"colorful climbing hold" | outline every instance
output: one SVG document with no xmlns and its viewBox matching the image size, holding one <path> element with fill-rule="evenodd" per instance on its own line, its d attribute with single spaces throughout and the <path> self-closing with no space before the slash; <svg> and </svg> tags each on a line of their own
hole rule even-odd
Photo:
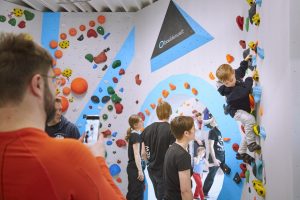
<svg viewBox="0 0 300 200">
<path fill-rule="evenodd" d="M 34 16 L 34 13 L 31 12 L 27 10 L 24 10 L 24 13 L 26 21 L 30 21 L 33 20 Z"/>
<path fill-rule="evenodd" d="M 111 131 L 109 129 L 105 129 L 107 130 L 101 132 L 104 136 L 105 137 L 109 136 L 110 134 L 111 136 Z"/>
<path fill-rule="evenodd" d="M 83 41 L 84 37 L 82 33 L 77 39 L 79 41 Z"/>
<path fill-rule="evenodd" d="M 108 39 L 106 38 L 111 34 L 109 33 L 108 33 L 104 35 L 103 38 L 104 40 Z"/>
<path fill-rule="evenodd" d="M 243 31 L 244 19 L 245 18 L 241 16 L 237 16 L 236 18 L 236 22 L 240 30 Z"/>
<path fill-rule="evenodd" d="M 49 47 L 52 49 L 56 49 L 58 46 L 58 44 L 56 40 L 51 40 L 49 44 Z"/>
<path fill-rule="evenodd" d="M 89 21 L 89 25 L 90 27 L 94 27 L 96 23 L 94 22 L 96 21 L 93 20 Z"/>
<path fill-rule="evenodd" d="M 135 77 L 135 81 L 137 85 L 141 85 L 142 81 L 140 78 L 140 75 L 138 73 Z"/>
<path fill-rule="evenodd" d="M 117 103 L 113 106 L 115 106 L 116 114 L 121 114 L 123 110 L 123 105 L 121 103 Z"/>
<path fill-rule="evenodd" d="M 111 94 L 111 99 L 113 103 L 119 103 L 123 100 L 115 93 L 112 95 Z"/>
<path fill-rule="evenodd" d="M 69 102 L 66 97 L 62 96 L 60 96 L 61 100 L 62 110 L 62 112 L 66 112 L 69 106 Z"/>
<path fill-rule="evenodd" d="M 23 16 L 24 11 L 22 9 L 18 8 L 14 8 L 13 10 L 13 14 L 17 17 L 19 17 Z"/>
<path fill-rule="evenodd" d="M 225 142 L 229 142 L 231 139 L 232 138 L 224 137 L 223 140 Z"/>
<path fill-rule="evenodd" d="M 70 28 L 69 31 L 69 35 L 72 36 L 76 36 L 77 32 L 78 31 L 74 28 Z"/>
<path fill-rule="evenodd" d="M 105 62 L 107 60 L 107 56 L 106 56 L 105 52 L 101 52 L 100 54 L 95 57 L 94 58 L 94 62 L 98 64 Z"/>
<path fill-rule="evenodd" d="M 26 27 L 26 22 L 22 20 L 22 21 L 19 22 L 18 27 L 22 29 Z"/>
<path fill-rule="evenodd" d="M 15 18 L 11 18 L 8 22 L 11 26 L 15 26 L 16 24 L 16 19 Z"/>
<path fill-rule="evenodd" d="M 170 90 L 176 90 L 176 86 L 174 84 L 170 83 L 169 84 Z"/>
<path fill-rule="evenodd" d="M 59 46 L 63 49 L 64 49 L 68 48 L 70 44 L 68 40 L 64 40 L 64 41 L 59 42 Z"/>
<path fill-rule="evenodd" d="M 62 75 L 63 76 L 67 78 L 68 79 L 72 74 L 72 70 L 69 68 L 65 68 L 67 69 L 63 70 Z"/>
<path fill-rule="evenodd" d="M 102 103 L 105 104 L 110 100 L 110 97 L 108 96 L 103 96 L 101 100 Z"/>
<path fill-rule="evenodd" d="M 232 149 L 236 152 L 238 152 L 239 146 L 237 143 L 235 143 L 232 145 Z"/>
<path fill-rule="evenodd" d="M 119 176 L 116 180 L 118 183 L 122 183 L 122 180 Z"/>
<path fill-rule="evenodd" d="M 113 109 L 113 106 L 112 105 L 108 105 L 107 109 L 110 111 L 114 110 Z"/>
<path fill-rule="evenodd" d="M 100 14 L 97 18 L 98 23 L 100 24 L 104 24 L 106 20 L 105 16 L 101 15 Z"/>
<path fill-rule="evenodd" d="M 154 109 L 156 108 L 156 105 L 153 103 L 151 103 L 150 106 L 153 110 Z"/>
<path fill-rule="evenodd" d="M 4 15 L 0 15 L 0 22 L 5 22 L 6 21 L 6 17 Z"/>
<path fill-rule="evenodd" d="M 86 30 L 86 26 L 84 25 L 80 25 L 79 28 L 80 31 L 85 31 Z"/>
<path fill-rule="evenodd" d="M 246 49 L 246 42 L 244 40 L 240 40 L 239 42 L 240 46 L 244 49 Z"/>
<path fill-rule="evenodd" d="M 99 97 L 95 95 L 91 96 L 91 101 L 96 104 L 98 104 L 100 101 Z"/>
<path fill-rule="evenodd" d="M 59 59 L 63 56 L 63 52 L 60 50 L 56 50 L 54 54 L 55 58 Z"/>
<path fill-rule="evenodd" d="M 118 78 L 114 77 L 112 78 L 114 79 L 112 79 L 114 83 L 118 83 Z"/>
<path fill-rule="evenodd" d="M 112 65 L 113 70 L 114 69 L 120 66 L 121 66 L 121 61 L 119 60 L 115 60 Z"/>
<path fill-rule="evenodd" d="M 88 88 L 88 84 L 86 80 L 84 78 L 78 77 L 79 78 L 75 78 L 71 83 L 71 88 L 72 92 L 76 93 L 74 94 L 78 94 L 80 95 L 86 92 Z"/>
<path fill-rule="evenodd" d="M 210 72 L 209 75 L 210 80 L 214 80 L 215 78 L 214 74 L 212 73 L 214 72 Z"/>
<path fill-rule="evenodd" d="M 191 89 L 193 90 L 191 90 L 194 95 L 197 95 L 198 93 L 197 89 L 193 88 Z"/>
<path fill-rule="evenodd" d="M 93 55 L 91 54 L 86 54 L 85 57 L 85 59 L 89 61 L 91 64 L 93 61 Z"/>
<path fill-rule="evenodd" d="M 245 28 L 248 33 L 249 30 L 249 24 L 250 20 L 248 16 L 246 19 Z"/>
<path fill-rule="evenodd" d="M 71 89 L 68 87 L 64 87 L 62 91 L 65 96 L 67 96 L 71 93 Z"/>
<path fill-rule="evenodd" d="M 162 91 L 162 96 L 165 98 L 167 98 L 169 94 L 169 91 L 165 90 Z"/>
<path fill-rule="evenodd" d="M 121 168 L 116 164 L 112 164 L 109 168 L 109 169 L 111 176 L 115 176 L 119 174 L 121 172 Z"/>
<path fill-rule="evenodd" d="M 232 55 L 228 54 L 226 55 L 226 59 L 229 64 L 233 62 L 234 61 L 234 57 Z"/>
<path fill-rule="evenodd" d="M 150 115 L 150 111 L 147 109 L 145 109 L 146 116 L 147 114 L 149 116 Z"/>
<path fill-rule="evenodd" d="M 61 33 L 60 35 L 60 39 L 65 40 L 67 37 L 66 33 Z"/>
<path fill-rule="evenodd" d="M 145 121 L 145 116 L 143 112 L 140 112 L 136 114 L 138 115 L 143 119 L 141 120 Z"/>
<path fill-rule="evenodd" d="M 185 82 L 184 85 L 185 90 L 186 89 L 190 89 L 190 87 L 189 83 Z"/>
<path fill-rule="evenodd" d="M 121 147 L 125 147 L 126 145 L 126 141 L 122 139 L 118 139 L 116 142 L 116 145 L 121 148 Z"/>
<path fill-rule="evenodd" d="M 109 66 L 105 65 L 102 67 L 102 71 L 105 71 L 108 67 Z"/>
<path fill-rule="evenodd" d="M 97 32 L 93 29 L 89 29 L 87 32 L 87 37 L 90 38 L 92 37 L 97 38 L 98 36 Z"/>
<path fill-rule="evenodd" d="M 109 86 L 107 89 L 108 94 L 113 95 L 115 92 L 116 91 L 112 88 L 114 87 Z"/>
<path fill-rule="evenodd" d="M 98 34 L 103 35 L 104 35 L 104 28 L 102 26 L 98 26 L 97 29 Z"/>
<path fill-rule="evenodd" d="M 102 118 L 104 121 L 108 119 L 108 115 L 107 114 L 103 114 L 102 117 Z"/>
<path fill-rule="evenodd" d="M 119 71 L 119 75 L 124 75 L 125 73 L 125 71 L 122 67 Z"/>
</svg>

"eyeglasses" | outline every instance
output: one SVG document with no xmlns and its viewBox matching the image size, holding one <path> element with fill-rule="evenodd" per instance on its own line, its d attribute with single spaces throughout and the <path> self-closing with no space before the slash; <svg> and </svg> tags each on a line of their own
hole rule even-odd
<svg viewBox="0 0 300 200">
<path fill-rule="evenodd" d="M 41 74 L 42 77 L 51 78 L 52 83 L 59 85 L 61 80 L 60 78 L 54 75 L 53 76 Z"/>
</svg>

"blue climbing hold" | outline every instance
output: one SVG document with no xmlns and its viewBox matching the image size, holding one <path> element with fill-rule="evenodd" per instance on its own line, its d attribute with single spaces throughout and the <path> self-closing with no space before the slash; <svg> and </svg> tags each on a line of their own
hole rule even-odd
<svg viewBox="0 0 300 200">
<path fill-rule="evenodd" d="M 115 176 L 119 174 L 121 171 L 121 167 L 120 169 L 119 165 L 115 164 L 112 164 L 109 168 L 109 169 L 111 176 Z"/>
<path fill-rule="evenodd" d="M 261 126 L 260 127 L 260 133 L 261 139 L 262 137 L 265 141 L 266 137 L 266 133 L 265 129 Z"/>
<path fill-rule="evenodd" d="M 124 92 L 124 88 L 120 88 L 119 90 L 122 94 Z"/>
<path fill-rule="evenodd" d="M 252 66 L 257 66 L 257 62 L 256 57 L 254 54 L 252 57 Z"/>
<path fill-rule="evenodd" d="M 116 137 L 118 133 L 117 132 L 113 132 L 112 135 L 114 137 Z"/>
<path fill-rule="evenodd" d="M 110 144 L 111 146 L 113 142 L 111 141 L 107 141 L 106 143 L 109 147 Z"/>
<path fill-rule="evenodd" d="M 95 69 L 99 66 L 96 64 L 95 64 L 93 65 L 93 69 Z"/>
<path fill-rule="evenodd" d="M 100 92 L 98 93 L 100 93 L 104 90 L 100 87 L 98 91 Z"/>
<path fill-rule="evenodd" d="M 255 85 L 252 89 L 253 93 L 252 91 L 255 102 L 256 103 L 260 102 L 261 97 L 262 89 L 258 84 L 256 87 Z"/>
<path fill-rule="evenodd" d="M 257 52 L 258 56 L 262 59 L 264 59 L 265 55 L 264 57 L 264 49 L 259 47 L 257 47 Z"/>
</svg>

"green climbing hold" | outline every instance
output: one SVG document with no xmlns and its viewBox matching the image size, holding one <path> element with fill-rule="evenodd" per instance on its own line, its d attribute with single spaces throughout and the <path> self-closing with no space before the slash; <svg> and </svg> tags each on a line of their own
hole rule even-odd
<svg viewBox="0 0 300 200">
<path fill-rule="evenodd" d="M 35 16 L 35 14 L 27 10 L 24 11 L 25 18 L 27 21 L 31 21 Z"/>
<path fill-rule="evenodd" d="M 8 22 L 10 25 L 15 26 L 16 24 L 16 19 L 15 18 L 11 18 Z"/>
<path fill-rule="evenodd" d="M 103 120 L 107 120 L 108 119 L 108 115 L 107 114 L 103 114 L 102 116 Z"/>
<path fill-rule="evenodd" d="M 112 95 L 116 93 L 115 92 L 114 90 L 110 85 L 107 89 L 108 94 Z"/>
<path fill-rule="evenodd" d="M 250 173 L 248 169 L 245 173 L 246 181 L 248 183 L 249 183 L 249 179 Z"/>
<path fill-rule="evenodd" d="M 120 66 L 121 65 L 121 61 L 119 60 L 115 60 L 112 65 L 113 70 L 114 69 Z"/>
<path fill-rule="evenodd" d="M 249 30 L 249 22 L 250 20 L 248 16 L 246 19 L 245 28 L 248 33 Z"/>
<path fill-rule="evenodd" d="M 91 54 L 86 54 L 85 57 L 85 59 L 89 61 L 91 64 L 93 61 L 93 55 Z"/>
<path fill-rule="evenodd" d="M 0 22 L 5 22 L 6 21 L 6 17 L 4 15 L 0 15 Z"/>
<path fill-rule="evenodd" d="M 112 95 L 111 98 L 112 102 L 115 103 L 120 103 L 122 99 L 121 99 L 116 93 Z"/>
<path fill-rule="evenodd" d="M 102 26 L 98 26 L 97 31 L 100 35 L 104 35 L 105 32 L 103 27 Z"/>
<path fill-rule="evenodd" d="M 109 111 L 112 111 L 113 110 L 113 106 L 112 105 L 108 105 L 108 107 L 107 107 Z"/>
</svg>

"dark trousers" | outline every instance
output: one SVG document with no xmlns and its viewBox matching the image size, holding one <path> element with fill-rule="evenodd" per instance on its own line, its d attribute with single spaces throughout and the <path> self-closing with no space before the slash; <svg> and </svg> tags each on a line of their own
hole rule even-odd
<svg viewBox="0 0 300 200">
<path fill-rule="evenodd" d="M 126 197 L 127 200 L 143 200 L 144 192 L 144 181 L 140 181 L 137 179 L 138 175 L 138 170 L 139 169 L 128 166 L 127 168 L 128 180 L 128 191 Z"/>
<path fill-rule="evenodd" d="M 204 182 L 203 189 L 204 195 L 207 195 L 210 190 L 212 185 L 213 185 L 215 175 L 219 168 L 219 166 L 211 166 L 213 167 L 209 167 L 209 172 Z M 225 163 L 221 163 L 220 166 L 224 164 Z"/>
<path fill-rule="evenodd" d="M 150 178 L 153 185 L 153 186 L 157 200 L 163 200 L 165 189 L 164 187 L 163 176 L 162 170 L 152 170 L 148 168 L 148 173 Z"/>
</svg>

